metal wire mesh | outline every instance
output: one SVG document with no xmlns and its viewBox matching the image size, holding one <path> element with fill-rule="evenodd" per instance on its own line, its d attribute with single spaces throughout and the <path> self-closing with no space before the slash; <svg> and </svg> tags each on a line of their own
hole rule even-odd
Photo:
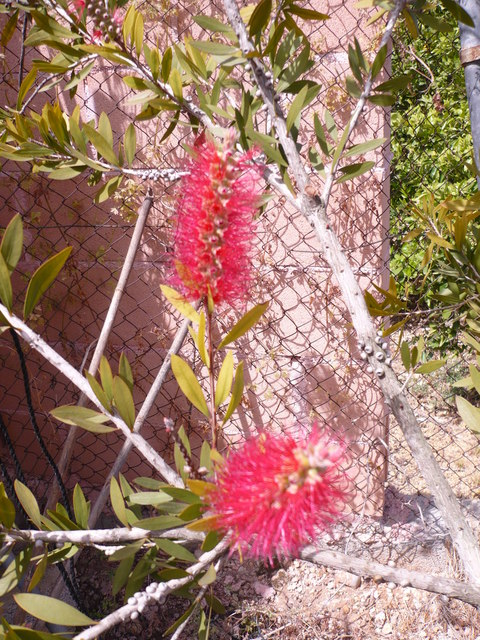
<svg viewBox="0 0 480 640">
<path fill-rule="evenodd" d="M 303 429 L 314 419 L 328 425 L 349 443 L 357 496 L 349 525 L 332 535 L 331 544 L 381 558 L 404 545 L 414 545 L 420 532 L 426 541 L 446 537 L 399 429 L 393 423 L 387 436 L 385 410 L 372 378 L 364 374 L 349 320 L 328 267 L 318 255 L 314 233 L 282 200 L 271 201 L 258 223 L 257 287 L 251 301 L 271 300 L 270 308 L 258 330 L 240 341 L 236 357 L 247 362 L 247 385 L 242 409 L 225 438 L 235 444 L 256 428 Z M 132 181 L 125 183 L 111 207 L 92 205 L 93 192 L 87 177 L 71 182 L 50 181 L 7 162 L 1 172 L 2 226 L 17 212 L 21 212 L 28 244 L 20 266 L 24 276 L 30 275 L 43 259 L 67 245 L 73 246 L 72 258 L 36 312 L 32 325 L 79 370 L 85 368 L 107 310 L 145 187 Z M 159 285 L 165 279 L 171 215 L 176 187 L 156 184 L 154 205 L 106 352 L 113 369 L 122 350 L 132 364 L 136 387 L 135 401 L 141 403 L 164 359 L 179 321 L 160 294 Z M 332 222 L 364 288 L 387 284 L 389 269 L 389 230 L 390 178 L 398 191 L 388 143 L 376 157 L 377 169 L 336 190 L 332 214 Z M 459 497 L 472 500 L 477 493 L 480 449 L 477 440 L 452 414 L 438 376 L 411 385 L 409 392 L 435 453 Z M 363 32 L 349 3 L 336 3 L 329 8 L 332 18 L 308 35 L 315 57 L 314 77 L 322 79 L 322 89 L 311 113 L 329 108 L 340 126 L 346 121 L 350 101 L 342 83 L 348 64 L 344 50 L 355 35 L 368 52 L 373 32 Z M 18 360 L 7 333 L 0 338 L 2 412 L 10 441 L 25 476 L 41 503 L 46 501 L 53 478 L 29 424 Z M 53 407 L 78 401 L 78 391 L 32 351 L 26 353 L 36 412 L 46 444 L 53 458 L 58 460 L 68 430 L 48 416 Z M 185 424 L 196 450 L 208 429 L 197 412 L 191 411 L 173 379 L 169 375 L 141 432 L 170 462 L 173 449 L 163 429 L 164 416 Z M 122 443 L 117 433 L 99 437 L 80 431 L 66 482 L 70 491 L 78 480 L 92 497 L 101 488 Z M 93 75 L 87 90 L 77 96 L 84 118 L 98 118 L 102 110 L 111 117 L 118 138 L 135 111 L 124 99 L 130 94 L 112 65 L 104 62 Z M 154 43 L 158 22 L 168 25 L 173 40 L 192 32 L 194 14 L 217 12 L 215 3 L 143 3 L 140 7 L 147 17 L 146 37 Z M 136 122 L 139 161 L 178 169 L 182 162 L 181 142 L 193 143 L 190 132 L 178 127 L 174 145 L 157 145 L 166 125 L 162 117 L 153 130 L 148 123 Z M 11 104 L 18 78 L 19 33 L 6 49 L 2 102 Z M 381 109 L 368 106 L 359 131 L 359 139 L 386 136 L 390 123 Z M 431 176 L 422 156 L 411 159 L 414 188 L 429 190 Z M 152 474 L 147 462 L 132 450 L 124 469 L 128 477 Z M 3 472 L 18 478 L 5 433 L 1 437 Z M 433 83 L 422 92 L 423 100 L 437 100 L 442 89 Z M 305 117 L 304 145 L 313 143 L 312 116 Z M 436 131 L 446 149 L 452 135 L 444 129 Z M 227 328 L 235 315 L 226 311 L 219 321 Z M 16 282 L 19 299 L 26 283 L 21 277 Z M 456 134 L 468 136 L 466 120 Z M 399 141 L 395 153 L 409 154 Z M 192 357 L 192 349 L 187 343 L 182 353 Z M 401 224 L 396 226 L 397 239 L 405 230 Z M 461 165 L 465 157 L 451 158 Z M 392 205 L 391 217 L 400 215 Z"/>
</svg>

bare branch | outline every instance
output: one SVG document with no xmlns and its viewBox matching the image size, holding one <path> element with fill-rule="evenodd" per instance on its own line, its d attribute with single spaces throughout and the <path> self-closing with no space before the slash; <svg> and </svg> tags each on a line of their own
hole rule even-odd
<svg viewBox="0 0 480 640">
<path fill-rule="evenodd" d="M 320 549 L 310 546 L 305 548 L 300 555 L 302 559 L 313 563 L 331 567 L 353 573 L 357 575 L 375 578 L 379 577 L 385 581 L 392 582 L 403 587 L 409 586 L 454 598 L 478 607 L 480 603 L 480 587 L 468 584 L 438 575 L 431 575 L 416 571 L 400 568 L 387 566 L 380 563 L 362 558 L 353 557 L 340 552 L 327 549 Z"/>
<path fill-rule="evenodd" d="M 10 529 L 0 526 L 0 530 L 4 536 L 3 540 L 7 543 L 23 542 L 30 543 L 41 541 L 45 543 L 62 544 L 72 543 L 78 545 L 85 546 L 115 544 L 134 542 L 142 539 L 167 538 L 173 540 L 181 540 L 191 542 L 202 542 L 205 537 L 203 533 L 191 531 L 185 528 L 155 531 L 134 527 L 129 528 L 123 527 L 108 529 L 60 531 L 26 530 L 20 530 Z"/>
<path fill-rule="evenodd" d="M 11 327 L 34 349 L 39 353 L 82 392 L 100 412 L 107 416 L 123 434 L 168 483 L 174 486 L 183 487 L 183 482 L 181 478 L 165 461 L 158 453 L 140 434 L 132 432 L 118 414 L 108 414 L 93 392 L 87 380 L 59 354 L 46 343 L 43 339 L 16 316 L 10 313 L 4 305 L 0 303 L 0 312 L 5 318 Z"/>
</svg>

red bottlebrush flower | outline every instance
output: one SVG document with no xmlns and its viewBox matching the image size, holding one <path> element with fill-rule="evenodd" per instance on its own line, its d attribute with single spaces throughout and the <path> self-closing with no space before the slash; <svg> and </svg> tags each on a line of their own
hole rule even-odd
<svg viewBox="0 0 480 640">
<path fill-rule="evenodd" d="M 234 153 L 234 133 L 227 135 L 222 148 L 217 148 L 211 139 L 196 148 L 196 157 L 190 164 L 190 173 L 181 181 L 181 196 L 177 208 L 174 235 L 173 274 L 171 278 L 172 285 L 191 301 L 207 298 L 209 290 L 216 305 L 224 302 L 231 304 L 246 298 L 251 280 L 251 260 L 254 226 L 254 216 L 259 203 L 260 189 L 260 171 L 247 162 L 251 159 L 252 151 L 241 155 Z"/>
<path fill-rule="evenodd" d="M 215 527 L 225 533 L 231 531 L 234 542 L 251 557 L 262 558 L 273 564 L 273 557 L 288 557 L 296 554 L 315 534 L 318 529 L 327 529 L 341 514 L 349 496 L 347 476 L 340 466 L 345 460 L 345 448 L 314 424 L 310 436 L 298 442 L 290 436 L 265 433 L 246 441 L 242 447 L 232 453 L 218 470 L 216 484 L 208 494 L 209 507 L 215 518 Z"/>
</svg>

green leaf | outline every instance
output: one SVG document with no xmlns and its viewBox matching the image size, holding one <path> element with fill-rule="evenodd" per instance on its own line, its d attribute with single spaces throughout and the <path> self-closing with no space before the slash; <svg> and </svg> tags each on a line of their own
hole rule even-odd
<svg viewBox="0 0 480 640">
<path fill-rule="evenodd" d="M 48 564 L 48 554 L 46 551 L 38 563 L 32 576 L 28 586 L 28 592 L 31 592 L 39 583 L 45 574 Z"/>
<path fill-rule="evenodd" d="M 218 350 L 229 344 L 243 335 L 258 322 L 261 317 L 266 311 L 270 303 L 266 302 L 254 307 L 245 314 L 234 326 L 221 342 L 218 346 Z"/>
<path fill-rule="evenodd" d="M 186 433 L 183 424 L 178 431 L 178 437 L 182 443 L 188 455 L 191 456 L 191 447 L 189 439 Z"/>
<path fill-rule="evenodd" d="M 181 545 L 173 542 L 167 539 L 157 539 L 156 542 L 157 547 L 169 555 L 179 560 L 195 563 L 197 560 L 195 556 L 187 549 Z"/>
<path fill-rule="evenodd" d="M 114 402 L 118 412 L 129 428 L 132 429 L 135 421 L 135 408 L 132 393 L 127 383 L 119 376 L 115 376 L 113 382 L 113 386 Z"/>
<path fill-rule="evenodd" d="M 99 370 L 101 382 L 103 389 L 107 395 L 110 402 L 113 400 L 113 377 L 109 363 L 105 356 L 102 356 L 100 361 Z"/>
<path fill-rule="evenodd" d="M 115 552 L 108 556 L 108 560 L 114 562 L 121 561 L 136 555 L 137 552 L 142 548 L 146 541 L 146 539 L 142 539 L 131 543 L 121 548 L 116 550 Z"/>
<path fill-rule="evenodd" d="M 5 230 L 0 247 L 0 252 L 3 257 L 7 267 L 10 273 L 14 270 L 21 256 L 23 245 L 23 230 L 22 219 L 20 215 L 16 214 L 10 221 Z"/>
<path fill-rule="evenodd" d="M 200 318 L 198 313 L 190 303 L 178 292 L 174 289 L 166 285 L 160 285 L 160 289 L 169 302 L 184 316 L 196 324 L 199 324 Z"/>
<path fill-rule="evenodd" d="M 204 467 L 209 471 L 211 471 L 213 467 L 211 459 L 211 448 L 207 440 L 204 440 L 202 444 L 200 455 L 200 467 Z"/>
<path fill-rule="evenodd" d="M 221 33 L 227 33 L 232 34 L 233 32 L 230 26 L 221 22 L 215 18 L 208 16 L 200 15 L 193 18 L 194 22 L 204 29 L 208 31 L 216 32 Z"/>
<path fill-rule="evenodd" d="M 193 603 L 193 604 L 189 606 L 179 618 L 164 632 L 163 637 L 169 636 L 174 633 L 175 630 L 184 622 L 189 619 L 192 614 L 197 606 L 197 603 Z M 175 576 L 178 577 L 183 577 L 181 576 Z"/>
<path fill-rule="evenodd" d="M 338 140 L 338 133 L 336 125 L 332 115 L 328 109 L 325 109 L 324 116 L 325 123 L 328 133 L 331 137 L 335 144 Z"/>
<path fill-rule="evenodd" d="M 249 26 L 249 34 L 251 38 L 261 32 L 262 30 L 267 24 L 269 20 L 272 9 L 272 0 L 260 0 L 260 1 L 255 8 L 250 18 L 248 26 Z"/>
<path fill-rule="evenodd" d="M 202 389 L 192 370 L 188 364 L 178 356 L 173 354 L 171 357 L 171 367 L 174 375 L 180 388 L 190 402 L 208 418 L 209 413 Z"/>
<path fill-rule="evenodd" d="M 133 40 L 136 52 L 137 57 L 139 56 L 143 48 L 144 38 L 144 21 L 143 17 L 141 13 L 137 12 L 135 17 L 133 29 Z"/>
<path fill-rule="evenodd" d="M 76 483 L 73 493 L 73 506 L 76 522 L 80 527 L 84 529 L 88 529 L 88 520 L 90 512 L 90 503 L 86 499 L 80 486 Z"/>
<path fill-rule="evenodd" d="M 472 19 L 468 13 L 458 3 L 453 0 L 440 0 L 445 8 L 456 20 L 461 22 L 471 27 L 476 27 Z"/>
<path fill-rule="evenodd" d="M 480 394 L 480 371 L 473 365 L 469 365 L 470 379 L 471 377 L 472 386 L 474 387 L 478 394 Z"/>
<path fill-rule="evenodd" d="M 136 149 L 136 130 L 134 124 L 130 123 L 127 128 L 125 132 L 124 141 L 124 147 L 126 160 L 129 167 L 131 166 L 135 157 Z"/>
<path fill-rule="evenodd" d="M 225 401 L 229 394 L 232 386 L 234 362 L 233 361 L 233 353 L 228 350 L 223 362 L 219 373 L 215 391 L 215 407 L 217 408 Z"/>
<path fill-rule="evenodd" d="M 164 515 L 166 516 L 158 516 L 150 518 L 143 519 L 138 521 L 135 525 L 141 528 L 152 531 L 163 530 L 171 528 L 175 528 L 184 525 L 184 521 L 176 516 Z"/>
<path fill-rule="evenodd" d="M 13 300 L 13 294 L 11 282 L 10 272 L 1 252 L 0 255 L 0 299 L 9 312 L 13 311 L 12 310 Z"/>
<path fill-rule="evenodd" d="M 213 564 L 211 564 L 206 572 L 198 581 L 199 586 L 206 586 L 212 584 L 216 579 L 216 573 L 215 568 Z"/>
<path fill-rule="evenodd" d="M 128 500 L 129 504 L 148 505 L 155 506 L 166 503 L 172 501 L 172 497 L 163 492 L 157 491 L 152 492 L 141 492 L 133 493 L 129 495 Z"/>
<path fill-rule="evenodd" d="M 119 175 L 111 178 L 95 193 L 94 201 L 99 204 L 103 203 L 111 197 L 119 187 L 123 179 L 123 175 Z"/>
<path fill-rule="evenodd" d="M 480 433 L 480 409 L 474 406 L 464 398 L 460 396 L 456 396 L 455 401 L 456 399 L 457 408 L 462 419 L 464 421 L 468 428 L 477 433 Z"/>
<path fill-rule="evenodd" d="M 0 495 L 0 523 L 8 529 L 12 527 L 15 521 L 15 509 L 14 505 L 9 498 L 5 495 Z"/>
<path fill-rule="evenodd" d="M 375 161 L 364 161 L 366 162 L 352 164 L 345 167 L 340 168 L 339 170 L 343 175 L 336 180 L 336 185 L 352 179 L 361 175 L 370 170 L 375 165 Z"/>
<path fill-rule="evenodd" d="M 3 572 L 0 581 L 0 597 L 1 597 L 16 587 L 16 586 L 28 568 L 33 548 L 31 545 L 18 553 Z"/>
<path fill-rule="evenodd" d="M 391 106 L 395 104 L 396 100 L 395 96 L 390 94 L 380 94 L 376 95 L 372 95 L 367 98 L 373 104 L 379 106 L 386 107 Z"/>
<path fill-rule="evenodd" d="M 372 140 L 354 145 L 344 152 L 344 157 L 349 157 L 357 155 L 366 153 L 377 148 L 382 145 L 386 142 L 386 138 L 377 138 L 379 139 Z"/>
<path fill-rule="evenodd" d="M 349 76 L 346 79 L 346 89 L 350 96 L 356 99 L 360 98 L 362 94 L 362 87 L 357 83 L 353 77 Z"/>
<path fill-rule="evenodd" d="M 408 343 L 404 340 L 401 344 L 400 349 L 401 356 L 403 364 L 406 370 L 410 370 L 410 351 Z"/>
<path fill-rule="evenodd" d="M 220 540 L 219 535 L 217 531 L 209 531 L 206 536 L 202 544 L 201 548 L 202 552 L 206 552 L 210 551 L 215 548 L 218 544 Z"/>
<path fill-rule="evenodd" d="M 383 45 L 378 51 L 374 60 L 372 64 L 371 71 L 372 79 L 374 79 L 380 72 L 383 68 L 387 56 L 388 50 L 387 45 Z"/>
<path fill-rule="evenodd" d="M 119 565 L 114 575 L 112 583 L 112 594 L 115 596 L 125 585 L 127 581 L 131 571 L 135 559 L 134 554 L 121 560 Z M 139 550 L 142 545 L 140 545 L 136 551 Z M 143 543 L 143 541 L 139 541 Z"/>
<path fill-rule="evenodd" d="M 83 124 L 83 130 L 87 136 L 88 140 L 92 143 L 96 150 L 106 161 L 115 166 L 119 165 L 117 157 L 113 150 L 113 148 L 101 134 L 88 124 Z"/>
<path fill-rule="evenodd" d="M 16 479 L 14 485 L 15 492 L 19 501 L 30 519 L 38 529 L 42 529 L 41 515 L 39 507 L 35 497 L 28 487 Z"/>
<path fill-rule="evenodd" d="M 85 407 L 73 406 L 69 405 L 65 405 L 51 410 L 50 414 L 57 419 L 67 424 L 78 426 L 88 431 L 99 434 L 104 433 L 108 433 L 114 431 L 117 427 L 106 426 L 104 423 L 110 420 L 110 418 L 101 413 Z"/>
<path fill-rule="evenodd" d="M 68 626 L 88 626 L 94 624 L 95 621 L 68 604 L 52 597 L 36 594 L 32 594 L 20 593 L 13 596 L 18 606 L 34 617 L 49 623 Z"/>
<path fill-rule="evenodd" d="M 414 372 L 417 374 L 428 374 L 433 372 L 445 365 L 446 361 L 447 360 L 441 359 L 437 360 L 433 360 L 426 363 L 422 364 L 416 368 Z"/>
<path fill-rule="evenodd" d="M 327 156 L 331 155 L 330 154 L 330 148 L 327 142 L 323 128 L 319 118 L 315 112 L 314 117 L 314 128 L 317 140 L 323 153 Z"/>
<path fill-rule="evenodd" d="M 12 12 L 3 29 L 0 39 L 0 46 L 5 47 L 12 37 L 15 32 L 17 25 L 19 13 L 18 8 Z"/>
<path fill-rule="evenodd" d="M 28 285 L 24 306 L 24 319 L 27 319 L 39 301 L 41 297 L 53 282 L 63 267 L 72 250 L 72 247 L 67 247 L 44 262 L 34 273 Z"/>
<path fill-rule="evenodd" d="M 17 100 L 16 109 L 20 110 L 24 99 L 29 90 L 35 81 L 37 74 L 37 68 L 32 68 L 29 72 L 24 78 L 21 85 L 17 95 Z"/>
<path fill-rule="evenodd" d="M 229 55 L 234 57 L 238 56 L 239 52 L 237 48 L 232 46 L 216 42 L 210 41 L 198 41 L 192 40 L 191 44 L 199 50 L 212 55 L 220 56 L 224 56 Z"/>
<path fill-rule="evenodd" d="M 121 523 L 125 526 L 129 526 L 125 504 L 124 498 L 119 485 L 115 477 L 112 477 L 110 483 L 110 498 L 113 509 L 116 516 Z"/>
<path fill-rule="evenodd" d="M 287 117 L 286 121 L 287 133 L 291 129 L 302 109 L 305 101 L 308 90 L 308 86 L 305 86 L 297 95 L 293 101 L 290 107 Z"/>
<path fill-rule="evenodd" d="M 183 101 L 183 90 L 181 74 L 177 68 L 173 68 L 170 73 L 168 82 L 170 85 L 175 96 L 179 101 Z"/>
<path fill-rule="evenodd" d="M 376 86 L 374 90 L 378 92 L 383 92 L 398 91 L 407 87 L 412 80 L 412 75 L 413 74 L 409 73 L 398 76 Z"/>
<path fill-rule="evenodd" d="M 133 391 L 134 381 L 132 372 L 130 364 L 123 351 L 120 356 L 119 363 L 119 367 L 118 374 L 124 381 L 127 384 L 131 391 Z"/>
<path fill-rule="evenodd" d="M 242 400 L 244 388 L 243 361 L 238 364 L 235 374 L 235 378 L 232 393 L 228 407 L 224 417 L 223 423 L 224 425 L 231 416 Z"/>
<path fill-rule="evenodd" d="M 290 13 L 302 18 L 306 20 L 316 20 L 325 21 L 331 18 L 327 14 L 321 13 L 315 10 L 304 8 L 297 6 L 292 3 L 286 6 L 284 10 Z"/>
<path fill-rule="evenodd" d="M 110 402 L 106 394 L 97 380 L 87 371 L 85 371 L 85 376 L 92 390 L 97 398 L 101 403 L 104 408 L 110 413 L 112 408 Z"/>
</svg>

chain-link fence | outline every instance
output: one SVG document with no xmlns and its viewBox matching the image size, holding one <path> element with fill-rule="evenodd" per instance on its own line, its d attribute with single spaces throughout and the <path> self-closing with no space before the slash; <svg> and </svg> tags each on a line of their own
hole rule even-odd
<svg viewBox="0 0 480 640">
<path fill-rule="evenodd" d="M 341 549 L 385 559 L 410 547 L 445 540 L 446 534 L 399 429 L 392 422 L 388 430 L 385 409 L 372 377 L 364 372 L 353 331 L 331 272 L 319 256 L 313 231 L 277 197 L 268 204 L 257 225 L 259 255 L 255 264 L 257 284 L 251 302 L 272 301 L 260 327 L 239 342 L 236 357 L 246 362 L 246 389 L 241 410 L 225 437 L 233 443 L 245 438 L 254 428 L 303 429 L 315 419 L 331 428 L 348 443 L 356 489 L 354 512 L 346 528 L 330 541 Z M 94 191 L 87 176 L 66 182 L 30 175 L 28 168 L 6 162 L 1 173 L 2 227 L 16 211 L 22 214 L 27 245 L 20 268 L 29 276 L 43 259 L 68 245 L 73 247 L 71 259 L 33 318 L 33 327 L 79 370 L 87 366 L 111 298 L 145 190 L 145 184 L 127 180 L 107 205 L 92 204 Z M 463 142 L 452 149 L 452 133 L 442 124 L 428 124 L 428 108 L 417 109 L 420 100 L 441 115 L 448 86 L 442 87 L 439 78 L 430 79 L 419 53 L 412 63 L 427 79 L 413 98 L 411 85 L 402 99 L 404 110 L 393 115 L 394 160 L 392 173 L 390 144 L 373 156 L 377 162 L 374 171 L 336 189 L 330 218 L 364 288 L 388 287 L 390 239 L 396 250 L 408 224 L 408 198 L 446 184 L 469 153 L 467 117 L 457 123 L 456 134 Z M 69 430 L 48 415 L 52 408 L 79 400 L 77 390 L 34 352 L 24 348 L 33 408 L 29 413 L 19 355 L 8 331 L 1 335 L 1 418 L 2 473 L 6 481 L 23 477 L 44 507 L 56 477 L 42 447 L 58 462 Z M 165 279 L 176 185 L 153 184 L 155 200 L 105 353 L 114 368 L 122 351 L 132 364 L 135 381 L 135 401 L 140 405 L 164 359 L 180 321 L 163 298 L 158 287 Z M 408 389 L 429 440 L 457 495 L 472 506 L 479 483 L 478 465 L 480 450 L 477 438 L 463 426 L 451 408 L 451 383 L 465 364 L 461 352 L 456 352 L 455 361 L 430 378 L 414 377 Z M 331 19 L 308 36 L 316 62 L 312 74 L 323 86 L 304 125 L 304 146 L 313 144 L 313 112 L 329 108 L 340 129 L 346 121 L 351 100 L 343 88 L 348 62 L 345 50 L 354 35 L 367 53 L 375 32 L 362 30 L 349 3 L 330 3 Z M 102 62 L 76 97 L 84 120 L 97 119 L 103 111 L 110 117 L 119 138 L 137 108 L 127 102 L 133 95 L 111 63 Z M 79 430 L 65 482 L 69 492 L 78 481 L 94 500 L 121 448 L 121 437 L 114 432 L 101 437 Z M 141 433 L 171 462 L 173 448 L 163 428 L 165 416 L 185 425 L 195 449 L 208 431 L 199 413 L 190 409 L 171 376 L 165 381 Z M 193 143 L 192 133 L 178 126 L 174 144 L 159 144 L 168 122 L 162 117 L 154 122 L 136 122 L 139 163 L 176 169 L 184 163 L 181 143 Z M 216 13 L 215 3 L 144 3 L 139 7 L 146 15 L 146 38 L 155 43 L 159 24 L 167 25 L 173 42 L 192 32 L 194 15 Z M 34 54 L 28 53 L 20 68 L 21 29 L 6 47 L 3 75 L 2 104 L 12 104 L 20 73 L 25 73 Z M 416 156 L 403 137 L 406 121 L 419 135 L 438 136 L 438 146 L 448 158 L 446 175 L 433 176 L 439 158 L 427 163 L 421 143 Z M 370 105 L 359 130 L 359 140 L 389 136 L 389 113 Z M 122 470 L 130 478 L 153 473 L 147 462 L 132 450 Z M 461 83 L 462 68 L 457 61 L 448 76 L 450 83 Z M 422 43 L 435 58 L 435 36 L 427 36 Z M 425 63 L 432 73 L 444 63 L 443 56 Z M 407 40 L 398 39 L 399 56 L 407 56 Z M 219 323 L 230 326 L 234 313 L 226 310 Z M 393 191 L 391 212 L 393 235 L 389 232 L 390 178 Z M 397 172 L 400 163 L 411 165 L 407 178 Z M 404 196 L 405 178 L 411 181 L 413 191 Z M 182 354 L 194 357 L 188 340 Z M 20 277 L 14 285 L 21 293 L 25 283 Z M 38 434 L 32 426 L 32 412 L 38 423 Z M 33 105 L 43 104 L 40 93 Z"/>
</svg>

